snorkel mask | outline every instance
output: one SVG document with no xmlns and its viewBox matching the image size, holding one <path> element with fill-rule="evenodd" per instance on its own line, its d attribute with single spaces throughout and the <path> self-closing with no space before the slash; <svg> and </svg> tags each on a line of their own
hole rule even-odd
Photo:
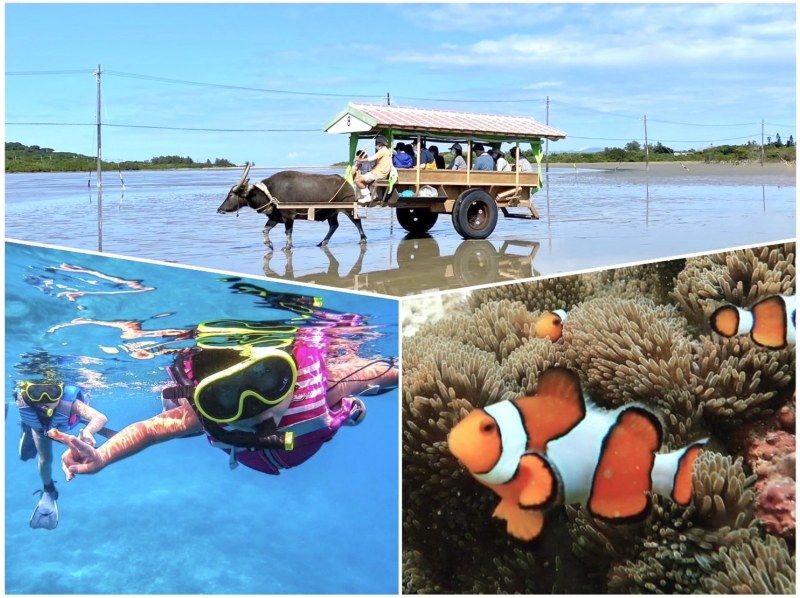
<svg viewBox="0 0 800 598">
<path fill-rule="evenodd" d="M 251 347 L 247 349 L 248 357 L 245 361 L 204 378 L 197 386 L 194 392 L 194 405 L 201 416 L 217 424 L 225 425 L 241 420 L 253 418 L 291 398 L 297 379 L 297 367 L 291 355 L 284 351 L 273 347 Z"/>
<path fill-rule="evenodd" d="M 56 383 L 23 381 L 19 383 L 18 392 L 24 403 L 30 407 L 48 407 L 50 411 L 55 408 L 64 395 L 64 385 L 61 381 Z"/>
</svg>

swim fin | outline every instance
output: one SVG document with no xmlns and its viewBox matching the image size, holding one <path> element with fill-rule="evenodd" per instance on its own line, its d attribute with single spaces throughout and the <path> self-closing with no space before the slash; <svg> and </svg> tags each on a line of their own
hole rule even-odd
<svg viewBox="0 0 800 598">
<path fill-rule="evenodd" d="M 41 494 L 40 499 L 32 515 L 29 523 L 31 528 L 39 528 L 51 530 L 57 527 L 59 520 L 59 515 L 57 503 L 58 493 L 53 482 L 43 490 L 38 490 L 33 494 Z"/>
<path fill-rule="evenodd" d="M 23 423 L 21 424 L 22 430 L 19 443 L 19 456 L 22 461 L 27 461 L 36 457 L 38 453 L 31 429 L 27 424 Z"/>
</svg>

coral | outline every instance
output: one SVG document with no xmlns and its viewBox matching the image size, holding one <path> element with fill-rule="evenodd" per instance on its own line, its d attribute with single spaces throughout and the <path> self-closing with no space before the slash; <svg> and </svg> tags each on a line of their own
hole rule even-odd
<svg viewBox="0 0 800 598">
<path fill-rule="evenodd" d="M 792 540 L 795 534 L 796 492 L 795 474 L 796 460 L 796 435 L 778 430 L 751 439 L 747 452 L 748 462 L 758 479 L 755 488 L 757 494 L 756 505 L 756 515 L 768 532 Z"/>
<path fill-rule="evenodd" d="M 691 322 L 704 330 L 708 330 L 708 318 L 721 303 L 730 303 L 743 307 L 751 306 L 756 300 L 775 294 L 793 294 L 795 290 L 795 266 L 794 261 L 795 243 L 727 252 L 688 259 L 682 272 L 678 275 L 672 296 Z"/>
<path fill-rule="evenodd" d="M 707 316 L 723 301 L 745 306 L 766 295 L 794 292 L 794 244 L 789 244 L 581 275 L 475 290 L 444 307 L 435 305 L 437 321 L 425 323 L 417 312 L 417 331 L 403 340 L 403 591 L 409 593 L 785 592 L 794 592 L 794 504 L 795 347 L 772 351 L 755 346 L 748 338 L 725 339 L 709 331 Z M 588 399 L 605 409 L 635 402 L 654 411 L 665 425 L 664 450 L 673 450 L 700 439 L 710 439 L 695 463 L 691 503 L 683 507 L 664 497 L 654 496 L 649 514 L 642 521 L 620 524 L 599 521 L 578 504 L 550 509 L 541 537 L 524 544 L 507 535 L 504 524 L 490 516 L 499 498 L 475 481 L 447 451 L 447 433 L 471 410 L 502 400 L 535 393 L 539 374 L 556 364 L 577 371 Z M 531 337 L 534 323 L 542 312 L 560 308 L 570 311 L 561 339 L 557 343 Z"/>
<path fill-rule="evenodd" d="M 693 346 L 694 357 L 692 371 L 698 378 L 702 391 L 698 394 L 703 399 L 705 415 L 717 423 L 736 425 L 771 412 L 787 401 L 794 387 L 795 346 L 779 350 L 757 348 L 748 337 L 723 338 L 716 335 L 712 337 L 703 335 Z"/>
</svg>

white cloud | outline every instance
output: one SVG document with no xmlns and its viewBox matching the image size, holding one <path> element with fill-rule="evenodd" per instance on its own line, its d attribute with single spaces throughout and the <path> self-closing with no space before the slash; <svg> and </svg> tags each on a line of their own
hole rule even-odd
<svg viewBox="0 0 800 598">
<path fill-rule="evenodd" d="M 559 88 L 564 85 L 564 81 L 543 81 L 534 83 L 523 86 L 523 89 L 530 90 L 539 90 L 544 89 Z"/>
<path fill-rule="evenodd" d="M 697 63 L 792 60 L 795 53 L 794 9 L 785 5 L 694 5 L 615 5 L 521 6 L 495 5 L 479 7 L 459 5 L 450 5 L 432 11 L 434 23 L 449 16 L 457 27 L 483 19 L 482 32 L 490 22 L 494 30 L 498 29 L 492 10 L 502 19 L 512 13 L 515 17 L 512 30 L 531 30 L 527 32 L 458 43 L 446 39 L 438 46 L 441 51 L 408 52 L 392 55 L 390 61 L 424 64 L 436 69 L 458 66 L 467 67 L 517 68 L 521 66 L 570 66 L 615 67 L 688 65 Z M 548 24 L 544 18 L 529 27 L 526 23 L 541 15 L 548 17 L 558 13 L 559 18 Z"/>
</svg>

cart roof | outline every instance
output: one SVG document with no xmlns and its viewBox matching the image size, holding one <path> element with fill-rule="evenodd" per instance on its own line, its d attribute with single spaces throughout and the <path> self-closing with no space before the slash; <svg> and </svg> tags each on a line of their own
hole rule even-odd
<svg viewBox="0 0 800 598">
<path fill-rule="evenodd" d="M 452 111 L 421 108 L 349 103 L 347 107 L 326 125 L 325 130 L 330 133 L 376 134 L 389 128 L 396 134 L 406 133 L 415 135 L 421 133 L 443 138 L 464 138 L 470 136 L 486 139 L 504 141 L 547 138 L 551 140 L 562 139 L 566 137 L 565 133 L 526 117 Z"/>
</svg>

